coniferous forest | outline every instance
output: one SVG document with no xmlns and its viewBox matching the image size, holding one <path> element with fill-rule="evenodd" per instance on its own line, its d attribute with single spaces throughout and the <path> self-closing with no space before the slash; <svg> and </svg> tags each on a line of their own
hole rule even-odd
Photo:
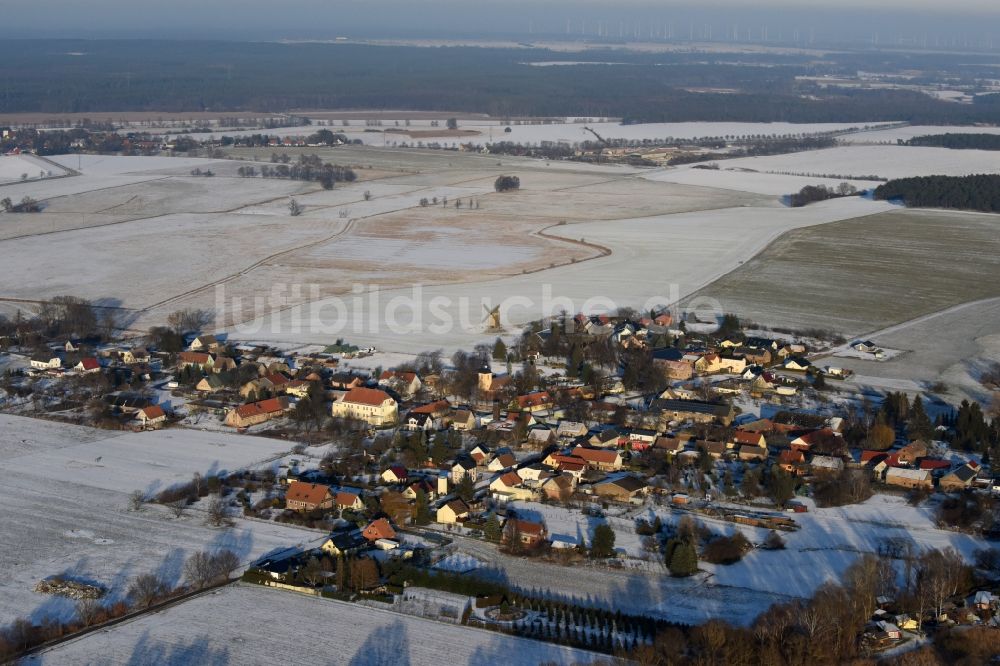
<svg viewBox="0 0 1000 666">
<path fill-rule="evenodd" d="M 1000 174 L 981 174 L 957 177 L 949 176 L 932 176 L 905 178 L 890 181 L 876 188 L 874 194 L 875 199 L 892 200 L 901 200 L 906 206 L 921 207 L 948 208 L 996 213 L 1000 211 Z"/>
</svg>

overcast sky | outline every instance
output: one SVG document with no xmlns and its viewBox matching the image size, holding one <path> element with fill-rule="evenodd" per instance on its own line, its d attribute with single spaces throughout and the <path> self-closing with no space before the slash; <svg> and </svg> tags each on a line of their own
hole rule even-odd
<svg viewBox="0 0 1000 666">
<path fill-rule="evenodd" d="M 860 39 L 879 31 L 884 39 L 928 37 L 987 40 L 996 37 L 1000 47 L 1000 0 L 655 0 L 174 0 L 156 3 L 139 0 L 0 0 L 0 13 L 8 33 L 24 37 L 59 36 L 140 38 L 149 36 L 214 38 L 238 40 L 394 36 L 425 36 L 553 34 L 602 32 L 610 37 L 655 27 L 660 32 L 668 31 L 675 37 L 689 37 L 693 31 L 709 33 L 716 39 L 750 30 L 753 40 L 766 32 L 770 40 L 797 34 L 815 34 L 819 38 Z"/>
</svg>

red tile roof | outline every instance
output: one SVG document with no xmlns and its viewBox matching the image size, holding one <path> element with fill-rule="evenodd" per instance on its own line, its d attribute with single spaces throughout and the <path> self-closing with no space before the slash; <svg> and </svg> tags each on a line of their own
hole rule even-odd
<svg viewBox="0 0 1000 666">
<path fill-rule="evenodd" d="M 581 447 L 577 447 L 573 450 L 572 455 L 581 458 L 586 461 L 592 463 L 598 463 L 611 464 L 620 458 L 617 451 L 613 449 L 593 449 Z"/>
<path fill-rule="evenodd" d="M 245 419 L 260 415 L 268 415 L 282 412 L 288 409 L 288 402 L 286 398 L 271 398 L 243 405 L 236 408 L 237 415 L 241 418 Z"/>
<path fill-rule="evenodd" d="M 373 521 L 363 530 L 362 534 L 367 540 L 372 541 L 379 539 L 393 539 L 397 536 L 395 531 L 387 519 L 380 518 Z"/>
<path fill-rule="evenodd" d="M 351 389 L 344 397 L 342 401 L 356 404 L 360 404 L 372 406 L 381 406 L 385 401 L 393 399 L 386 392 L 376 389 L 372 389 L 361 387 Z"/>
<path fill-rule="evenodd" d="M 330 487 L 322 484 L 312 484 L 299 481 L 292 481 L 289 485 L 285 495 L 286 501 L 295 501 L 317 506 L 325 501 L 331 493 Z"/>
<path fill-rule="evenodd" d="M 521 485 L 522 481 L 521 477 L 515 472 L 508 472 L 500 477 L 499 479 L 505 486 L 510 487 L 515 487 Z"/>
<path fill-rule="evenodd" d="M 92 357 L 89 357 L 81 359 L 80 364 L 84 370 L 92 370 L 99 369 L 100 365 L 97 359 Z"/>
<path fill-rule="evenodd" d="M 359 496 L 353 493 L 343 491 L 339 491 L 336 495 L 335 502 L 338 506 L 347 507 L 353 506 L 358 500 Z"/>
<path fill-rule="evenodd" d="M 166 415 L 163 409 L 160 406 L 152 405 L 139 410 L 139 413 L 143 414 L 147 420 L 150 420 L 158 418 L 165 417 Z"/>
</svg>

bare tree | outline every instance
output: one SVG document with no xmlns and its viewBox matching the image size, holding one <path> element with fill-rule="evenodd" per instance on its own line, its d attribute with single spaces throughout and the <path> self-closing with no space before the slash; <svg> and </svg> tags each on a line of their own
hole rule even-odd
<svg viewBox="0 0 1000 666">
<path fill-rule="evenodd" d="M 207 511 L 206 522 L 210 525 L 217 527 L 222 526 L 230 526 L 233 524 L 228 512 L 227 504 L 221 496 L 216 495 L 208 502 Z"/>
<path fill-rule="evenodd" d="M 228 578 L 240 567 L 241 563 L 239 558 L 233 550 L 226 549 L 216 552 L 212 557 L 212 567 L 213 579 L 222 578 Z"/>
<path fill-rule="evenodd" d="M 147 608 L 169 591 L 168 586 L 154 574 L 142 574 L 135 579 L 129 587 L 127 595 L 132 604 L 142 608 Z"/>
<path fill-rule="evenodd" d="M 294 198 L 289 200 L 288 206 L 289 210 L 291 216 L 299 216 L 302 212 L 302 207 Z"/>
<path fill-rule="evenodd" d="M 129 507 L 131 511 L 140 511 L 142 508 L 146 500 L 146 496 L 144 492 L 140 490 L 134 490 L 129 496 Z"/>
<path fill-rule="evenodd" d="M 191 309 L 187 309 L 176 311 L 168 315 L 167 320 L 168 325 L 177 333 L 181 334 L 189 332 L 196 332 L 201 330 L 210 324 L 214 319 L 214 315 L 211 311 L 202 309 Z"/>
<path fill-rule="evenodd" d="M 180 518 L 183 514 L 187 505 L 186 499 L 181 499 L 173 502 L 168 503 L 167 505 L 170 509 L 176 518 Z"/>
<path fill-rule="evenodd" d="M 187 579 L 197 588 L 203 588 L 211 582 L 215 576 L 216 571 L 212 555 L 203 551 L 195 553 L 188 558 L 184 566 L 184 572 Z"/>
<path fill-rule="evenodd" d="M 77 619 L 83 626 L 91 626 L 96 620 L 102 609 L 100 602 L 92 598 L 84 598 L 77 601 L 75 612 Z"/>
<path fill-rule="evenodd" d="M 940 617 L 943 612 L 944 603 L 959 592 L 968 578 L 968 570 L 961 555 L 951 547 L 944 550 L 933 549 L 924 553 L 920 558 L 916 571 L 918 595 L 926 596 L 927 601 L 932 605 L 936 617 Z"/>
</svg>

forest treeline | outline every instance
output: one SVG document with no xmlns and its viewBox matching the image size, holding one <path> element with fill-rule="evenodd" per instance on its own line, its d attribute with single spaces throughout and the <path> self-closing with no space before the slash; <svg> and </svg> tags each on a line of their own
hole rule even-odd
<svg viewBox="0 0 1000 666">
<path fill-rule="evenodd" d="M 980 174 L 964 176 L 933 176 L 915 177 L 892 180 L 877 187 L 874 192 L 875 199 L 892 200 L 901 200 L 906 206 L 919 207 L 948 208 L 996 213 L 1000 211 L 1000 174 Z"/>
<path fill-rule="evenodd" d="M 523 63 L 569 57 L 543 49 L 499 49 L 468 47 L 429 48 L 351 44 L 146 41 L 14 40 L 0 40 L 0 113 L 33 112 L 56 114 L 107 111 L 246 111 L 273 112 L 309 108 L 417 109 L 490 113 L 494 116 L 611 116 L 631 122 L 727 121 L 852 122 L 905 121 L 928 124 L 962 124 L 993 121 L 997 106 L 990 96 L 979 97 L 976 104 L 962 105 L 941 101 L 915 91 L 822 88 L 796 77 L 827 73 L 831 67 L 800 55 L 756 54 L 751 66 L 700 53 L 619 54 L 630 66 L 529 67 Z M 858 54 L 843 54 L 843 65 L 855 68 L 866 61 Z M 696 92 L 708 86 L 733 92 Z"/>
<path fill-rule="evenodd" d="M 916 136 L 905 142 L 908 146 L 933 147 L 941 147 L 955 149 L 1000 150 L 1000 134 L 976 133 L 947 133 L 943 134 Z"/>
</svg>

